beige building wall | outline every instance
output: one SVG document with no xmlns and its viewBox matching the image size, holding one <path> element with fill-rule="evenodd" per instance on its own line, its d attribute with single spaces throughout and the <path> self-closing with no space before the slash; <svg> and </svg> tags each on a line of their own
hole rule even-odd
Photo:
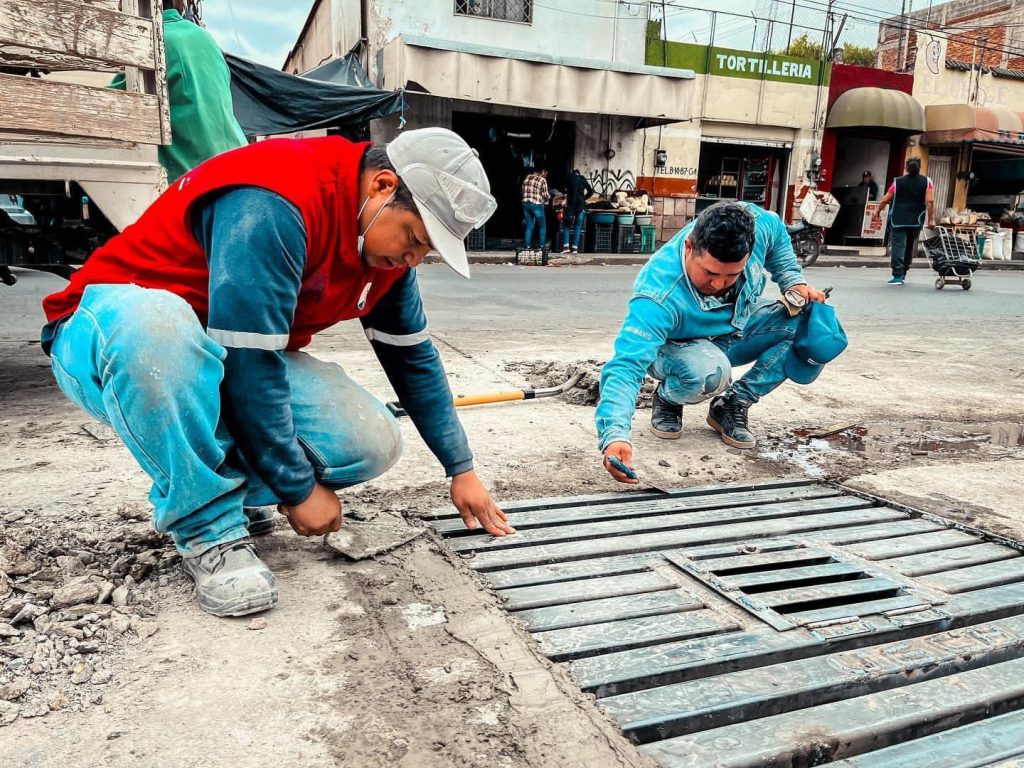
<svg viewBox="0 0 1024 768">
<path fill-rule="evenodd" d="M 809 166 L 810 156 L 817 148 L 813 129 L 816 101 L 820 90 L 820 111 L 823 116 L 827 97 L 827 85 L 821 88 L 800 84 L 698 74 L 696 78 L 692 121 L 675 123 L 659 128 L 647 128 L 647 141 L 638 142 L 637 166 L 640 186 L 654 189 L 659 197 L 696 194 L 702 137 L 745 140 L 783 142 L 791 145 L 788 173 L 787 205 L 783 212 L 791 215 L 792 200 L 802 197 L 805 184 L 804 172 Z M 654 150 L 660 147 L 668 153 L 665 168 L 654 168 Z M 658 239 L 668 239 L 671 227 L 666 226 L 666 231 Z"/>
</svg>

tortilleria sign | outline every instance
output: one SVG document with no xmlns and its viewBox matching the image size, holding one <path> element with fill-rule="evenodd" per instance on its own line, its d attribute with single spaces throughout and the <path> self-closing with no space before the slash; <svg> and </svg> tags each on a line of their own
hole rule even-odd
<svg viewBox="0 0 1024 768">
<path fill-rule="evenodd" d="M 654 36 L 647 38 L 646 65 L 691 69 L 697 74 L 772 81 L 816 86 L 829 84 L 830 67 L 826 62 L 824 73 L 822 61 L 775 54 L 707 46 L 671 41 L 663 41 Z"/>
</svg>

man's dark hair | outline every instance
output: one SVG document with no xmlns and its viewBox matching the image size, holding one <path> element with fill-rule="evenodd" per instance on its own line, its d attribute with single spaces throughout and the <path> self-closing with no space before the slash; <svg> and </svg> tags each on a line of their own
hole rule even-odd
<svg viewBox="0 0 1024 768">
<path fill-rule="evenodd" d="M 906 169 L 909 176 L 916 176 L 920 174 L 921 166 L 920 158 L 910 158 L 906 164 Z"/>
<path fill-rule="evenodd" d="M 753 248 L 755 236 L 755 225 L 754 218 L 744 207 L 734 203 L 717 203 L 704 211 L 698 217 L 688 238 L 696 252 L 706 251 L 716 260 L 727 263 L 740 262 L 749 255 Z"/>
<path fill-rule="evenodd" d="M 863 178 L 867 177 L 872 176 L 872 172 L 867 170 L 863 172 L 862 177 Z"/>
<path fill-rule="evenodd" d="M 396 172 L 395 168 L 387 154 L 385 146 L 372 146 L 364 153 L 360 165 L 360 176 L 365 171 L 375 172 L 383 170 Z M 395 194 L 390 203 L 392 207 L 402 210 L 419 213 L 410 190 L 399 176 L 399 182 Z"/>
</svg>

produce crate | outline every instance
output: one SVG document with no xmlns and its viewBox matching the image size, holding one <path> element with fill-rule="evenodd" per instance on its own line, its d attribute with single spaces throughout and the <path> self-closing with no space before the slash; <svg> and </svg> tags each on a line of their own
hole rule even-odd
<svg viewBox="0 0 1024 768">
<path fill-rule="evenodd" d="M 640 225 L 639 244 L 639 253 L 650 254 L 656 250 L 656 226 L 652 225 Z"/>
<path fill-rule="evenodd" d="M 606 224 L 596 223 L 594 226 L 594 252 L 599 253 L 612 253 L 614 224 Z"/>
<path fill-rule="evenodd" d="M 639 238 L 637 233 L 632 225 L 624 225 L 618 227 L 615 234 L 615 253 L 634 253 L 638 252 L 639 246 Z"/>
<path fill-rule="evenodd" d="M 517 265 L 533 266 L 547 266 L 549 257 L 549 249 L 546 247 L 542 249 L 536 249 L 516 248 L 515 255 Z"/>
</svg>

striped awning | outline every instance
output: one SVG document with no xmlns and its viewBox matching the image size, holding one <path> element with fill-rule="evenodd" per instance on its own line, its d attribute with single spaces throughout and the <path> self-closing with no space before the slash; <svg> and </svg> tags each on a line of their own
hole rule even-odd
<svg viewBox="0 0 1024 768">
<path fill-rule="evenodd" d="M 926 108 L 926 129 L 921 139 L 922 144 L 934 144 L 979 142 L 1024 145 L 1024 114 L 1005 110 L 974 106 L 963 104 L 932 105 Z"/>
<path fill-rule="evenodd" d="M 862 87 L 845 92 L 835 102 L 829 111 L 825 126 L 832 129 L 851 128 L 875 128 L 914 133 L 922 132 L 925 126 L 924 111 L 919 103 L 910 95 L 901 91 L 872 87 Z"/>
</svg>

